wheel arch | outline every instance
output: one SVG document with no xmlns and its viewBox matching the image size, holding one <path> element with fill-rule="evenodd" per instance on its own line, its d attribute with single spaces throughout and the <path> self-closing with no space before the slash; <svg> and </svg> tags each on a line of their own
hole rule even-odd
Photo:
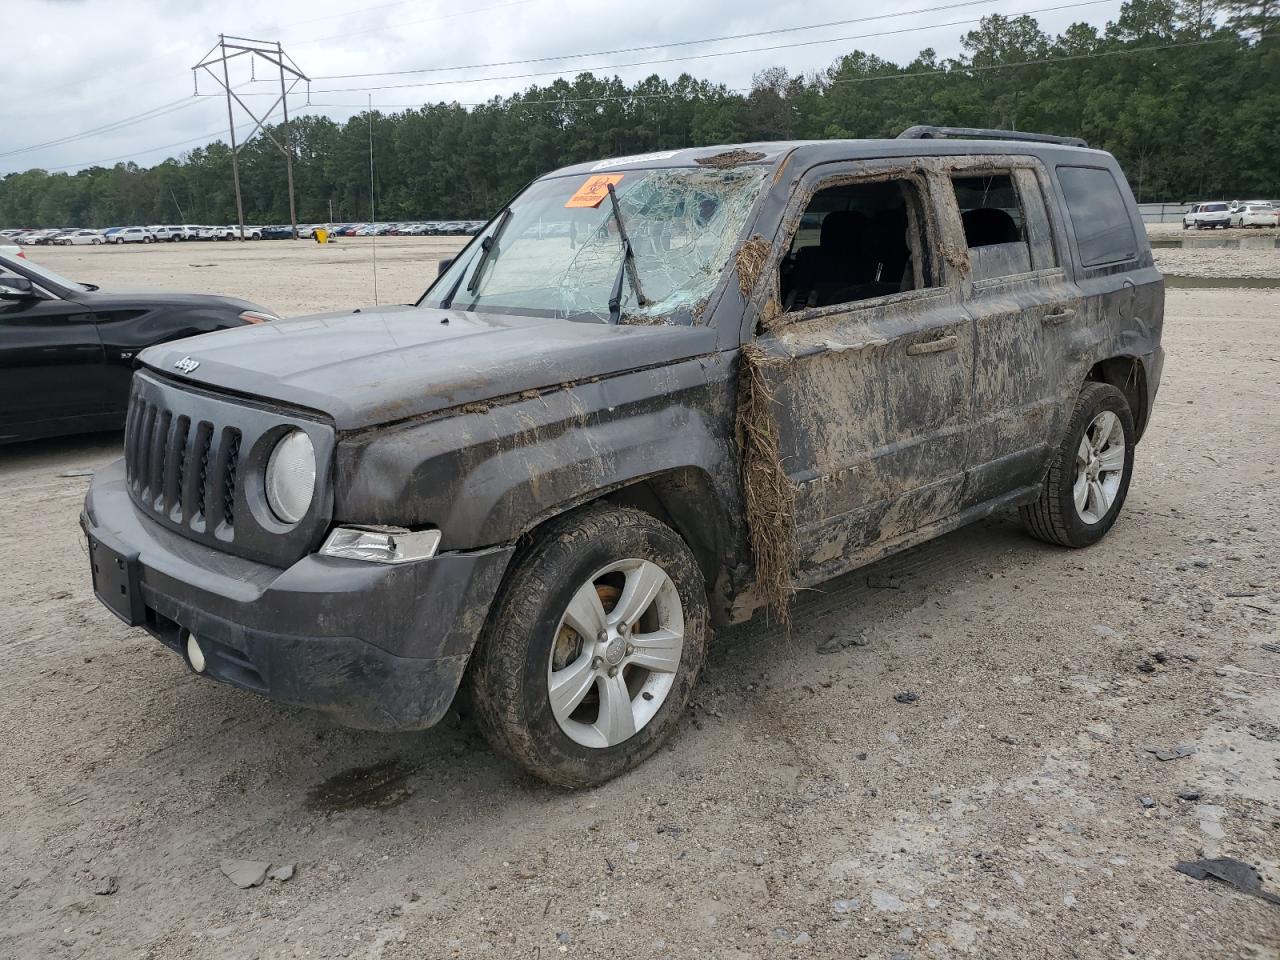
<svg viewBox="0 0 1280 960">
<path fill-rule="evenodd" d="M 1137 439 L 1141 439 L 1150 417 L 1147 373 L 1141 358 L 1128 355 L 1118 355 L 1096 362 L 1085 377 L 1086 381 L 1107 383 L 1119 389 L 1126 399 L 1133 415 Z"/>
<path fill-rule="evenodd" d="M 520 535 L 518 551 L 527 546 L 546 524 L 579 510 L 602 503 L 639 509 L 653 516 L 670 527 L 682 538 L 693 554 L 703 575 L 714 615 L 727 606 L 723 601 L 730 591 L 728 573 L 732 538 L 728 515 L 712 476 L 700 466 L 685 466 L 666 469 L 648 475 L 632 478 L 586 493 L 539 514 L 528 522 Z"/>
</svg>

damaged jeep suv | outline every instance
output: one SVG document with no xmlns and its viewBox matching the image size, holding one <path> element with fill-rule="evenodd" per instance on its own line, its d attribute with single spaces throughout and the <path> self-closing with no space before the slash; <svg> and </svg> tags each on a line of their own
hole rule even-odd
<svg viewBox="0 0 1280 960">
<path fill-rule="evenodd" d="M 897 139 L 760 144 L 663 152 L 574 166 L 539 178 L 516 197 L 445 267 L 420 302 L 250 326 L 147 349 L 133 383 L 123 461 L 95 475 L 83 512 L 97 596 L 116 614 L 171 647 L 196 673 L 368 730 L 426 729 L 442 718 L 459 691 L 491 741 L 540 777 L 569 786 L 600 782 L 640 762 L 670 735 L 690 697 L 712 629 L 768 607 L 785 623 L 791 593 L 1001 510 L 1018 508 L 1031 535 L 1065 548 L 1100 540 L 1120 512 L 1160 377 L 1164 291 L 1130 191 L 1113 157 L 1073 140 L 1007 132 L 914 128 Z"/>
</svg>

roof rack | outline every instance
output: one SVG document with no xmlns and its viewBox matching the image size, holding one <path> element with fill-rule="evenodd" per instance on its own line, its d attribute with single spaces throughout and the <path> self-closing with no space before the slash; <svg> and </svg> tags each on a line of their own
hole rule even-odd
<svg viewBox="0 0 1280 960">
<path fill-rule="evenodd" d="M 961 127 L 944 127 L 928 125 L 915 125 L 898 134 L 898 139 L 935 139 L 972 138 L 1017 141 L 1040 142 L 1079 147 L 1088 147 L 1087 142 L 1081 138 L 1007 130 Z"/>
</svg>

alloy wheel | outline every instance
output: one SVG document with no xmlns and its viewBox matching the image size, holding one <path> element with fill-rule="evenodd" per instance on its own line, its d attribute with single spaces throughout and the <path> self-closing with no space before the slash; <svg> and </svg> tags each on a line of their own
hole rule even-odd
<svg viewBox="0 0 1280 960">
<path fill-rule="evenodd" d="M 547 670 L 548 696 L 552 712 L 562 731 L 579 745 L 595 748 L 611 747 L 628 740 L 652 720 L 671 692 L 682 658 L 684 643 L 684 616 L 679 594 L 670 576 L 657 563 L 635 558 L 622 560 L 596 571 L 574 594 L 557 627 Z"/>
<path fill-rule="evenodd" d="M 1073 498 L 1078 515 L 1086 524 L 1099 523 L 1107 514 L 1115 500 L 1123 479 L 1126 456 L 1126 444 L 1123 426 L 1115 413 L 1105 409 L 1094 418 L 1084 432 L 1077 450 Z"/>
</svg>

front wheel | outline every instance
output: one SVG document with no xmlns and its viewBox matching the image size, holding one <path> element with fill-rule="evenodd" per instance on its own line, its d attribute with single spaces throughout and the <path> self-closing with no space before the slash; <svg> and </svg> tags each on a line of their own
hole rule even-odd
<svg viewBox="0 0 1280 960">
<path fill-rule="evenodd" d="M 1044 481 L 1039 499 L 1019 511 L 1024 525 L 1032 535 L 1047 542 L 1069 547 L 1084 547 L 1098 542 L 1115 523 L 1126 497 L 1132 473 L 1136 439 L 1133 416 L 1125 396 L 1115 387 L 1107 383 L 1087 382 L 1080 393 L 1065 434 Z"/>
<path fill-rule="evenodd" d="M 652 754 L 674 730 L 687 704 L 702 665 L 708 628 L 708 610 L 703 577 L 691 550 L 676 532 L 649 514 L 635 509 L 594 505 L 548 523 L 515 564 L 498 596 L 472 662 L 469 678 L 470 695 L 482 730 L 493 745 L 542 779 L 571 788 L 600 784 L 630 769 Z"/>
</svg>

